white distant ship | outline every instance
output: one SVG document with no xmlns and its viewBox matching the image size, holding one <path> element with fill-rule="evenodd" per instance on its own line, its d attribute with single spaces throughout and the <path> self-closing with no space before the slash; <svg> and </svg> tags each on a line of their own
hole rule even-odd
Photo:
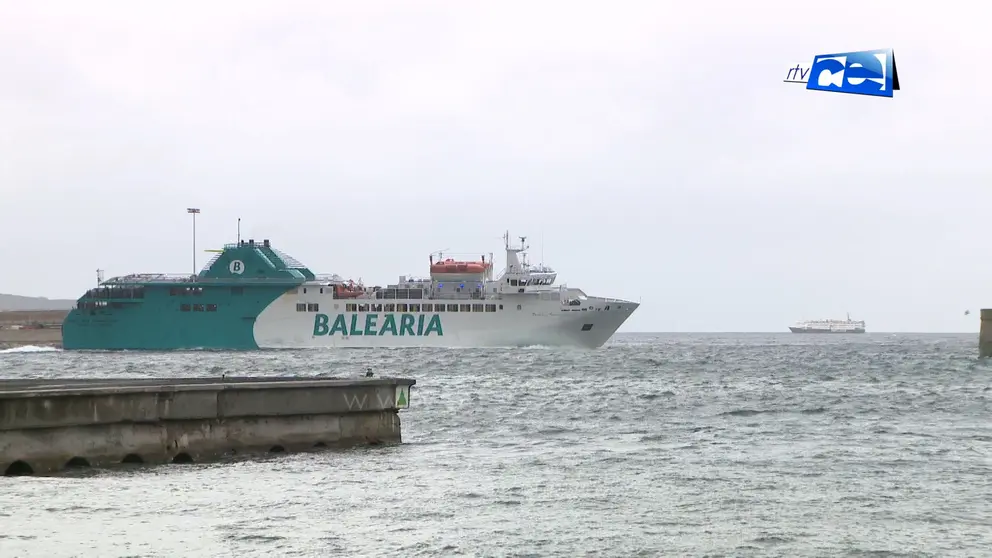
<svg viewBox="0 0 992 558">
<path fill-rule="evenodd" d="M 847 320 L 816 320 L 799 322 L 789 328 L 792 333 L 865 333 L 866 331 L 864 320 L 856 321 L 850 319 L 850 314 L 847 314 Z"/>
</svg>

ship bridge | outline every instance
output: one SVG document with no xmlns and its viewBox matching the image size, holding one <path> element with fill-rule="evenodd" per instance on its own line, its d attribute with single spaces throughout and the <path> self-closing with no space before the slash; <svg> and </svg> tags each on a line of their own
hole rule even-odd
<svg viewBox="0 0 992 558">
<path fill-rule="evenodd" d="M 556 282 L 557 272 L 550 267 L 543 264 L 532 265 L 527 262 L 526 250 L 530 247 L 526 246 L 526 237 L 519 237 L 520 241 L 519 247 L 511 247 L 509 243 L 509 232 L 504 236 L 507 266 L 491 286 L 499 292 L 515 292 L 522 293 L 530 291 L 547 291 Z"/>
</svg>

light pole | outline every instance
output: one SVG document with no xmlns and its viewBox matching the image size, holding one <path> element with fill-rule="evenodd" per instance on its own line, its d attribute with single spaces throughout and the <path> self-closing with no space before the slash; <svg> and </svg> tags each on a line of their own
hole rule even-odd
<svg viewBox="0 0 992 558">
<path fill-rule="evenodd" d="M 195 222 L 196 214 L 200 214 L 200 209 L 196 208 L 187 208 L 187 212 L 192 215 L 192 245 L 193 275 L 195 276 L 197 272 L 196 269 L 196 231 Z"/>
</svg>

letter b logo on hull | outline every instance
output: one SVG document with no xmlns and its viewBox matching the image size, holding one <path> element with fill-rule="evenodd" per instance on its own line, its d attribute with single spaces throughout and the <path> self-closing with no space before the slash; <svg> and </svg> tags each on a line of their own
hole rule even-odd
<svg viewBox="0 0 992 558">
<path fill-rule="evenodd" d="M 229 265 L 229 269 L 230 273 L 234 274 L 239 275 L 244 273 L 244 263 L 240 260 L 232 260 Z"/>
</svg>

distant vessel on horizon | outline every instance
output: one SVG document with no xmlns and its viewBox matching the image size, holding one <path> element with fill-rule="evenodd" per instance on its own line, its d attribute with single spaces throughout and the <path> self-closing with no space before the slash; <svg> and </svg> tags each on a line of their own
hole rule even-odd
<svg viewBox="0 0 992 558">
<path fill-rule="evenodd" d="M 866 333 L 865 321 L 852 321 L 848 312 L 846 320 L 815 320 L 798 322 L 789 328 L 792 333 Z"/>
</svg>

